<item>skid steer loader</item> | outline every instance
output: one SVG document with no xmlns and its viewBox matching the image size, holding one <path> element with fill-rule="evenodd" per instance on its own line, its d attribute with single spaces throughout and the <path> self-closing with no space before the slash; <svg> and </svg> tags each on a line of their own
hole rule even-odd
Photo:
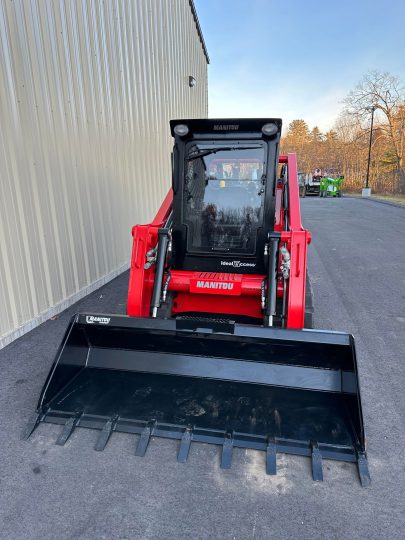
<svg viewBox="0 0 405 540">
<path fill-rule="evenodd" d="M 356 463 L 362 485 L 370 483 L 367 461 L 355 348 L 351 334 L 303 328 L 311 318 L 311 306 L 306 306 L 306 256 L 311 234 L 301 226 L 296 154 L 279 155 L 281 119 L 197 120 L 170 121 L 174 139 L 172 187 L 151 225 L 134 226 L 127 309 L 128 315 L 81 313 L 72 319 L 41 394 L 36 412 L 23 434 L 27 439 L 41 421 L 61 424 L 62 428 L 56 443 L 62 446 L 77 427 L 99 429 L 95 450 L 102 451 L 114 431 L 136 434 L 135 455 L 143 456 L 152 437 L 166 437 L 179 440 L 178 461 L 186 462 L 191 445 L 199 441 L 221 446 L 221 467 L 230 468 L 234 448 L 250 448 L 265 451 L 267 474 L 277 474 L 277 454 L 281 452 L 311 457 L 313 480 L 323 479 L 322 462 L 324 458 Z"/>
</svg>

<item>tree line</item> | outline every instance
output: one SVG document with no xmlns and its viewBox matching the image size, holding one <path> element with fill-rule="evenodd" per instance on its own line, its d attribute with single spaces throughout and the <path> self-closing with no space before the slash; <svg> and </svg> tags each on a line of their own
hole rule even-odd
<svg viewBox="0 0 405 540">
<path fill-rule="evenodd" d="M 290 123 L 286 134 L 281 141 L 281 149 L 282 153 L 293 152 L 298 153 L 298 166 L 300 171 L 311 174 L 315 168 L 321 168 L 327 175 L 345 175 L 345 190 L 359 189 L 365 185 L 370 137 L 371 119 L 374 109 L 374 121 L 371 144 L 371 154 L 369 178 L 369 184 L 376 193 L 405 193 L 404 145 L 405 141 L 405 86 L 402 80 L 390 74 L 373 71 L 365 75 L 359 83 L 348 95 L 343 102 L 343 108 L 333 128 L 326 133 L 322 133 L 317 126 L 310 130 L 306 122 L 301 119 L 294 120 Z"/>
</svg>

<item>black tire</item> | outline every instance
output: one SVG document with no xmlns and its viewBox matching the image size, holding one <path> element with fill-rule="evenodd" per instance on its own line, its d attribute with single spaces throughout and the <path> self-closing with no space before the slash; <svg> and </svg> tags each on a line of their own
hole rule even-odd
<svg viewBox="0 0 405 540">
<path fill-rule="evenodd" d="M 307 270 L 306 277 L 306 284 L 305 305 L 305 309 L 304 328 L 311 329 L 313 328 L 313 317 L 314 313 L 313 296 L 313 292 L 311 282 L 309 278 L 308 272 Z"/>
</svg>

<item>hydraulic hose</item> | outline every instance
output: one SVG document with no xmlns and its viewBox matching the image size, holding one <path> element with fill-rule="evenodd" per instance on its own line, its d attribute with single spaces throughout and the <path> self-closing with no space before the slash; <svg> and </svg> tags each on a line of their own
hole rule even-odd
<svg viewBox="0 0 405 540">
<path fill-rule="evenodd" d="M 267 297 L 266 318 L 268 322 L 268 326 L 273 326 L 274 318 L 276 315 L 276 304 L 277 282 L 277 266 L 278 252 L 280 237 L 280 233 L 271 233 L 269 237 L 270 245 L 268 279 Z"/>
<path fill-rule="evenodd" d="M 158 234 L 158 247 L 156 260 L 156 264 L 155 277 L 151 301 L 151 310 L 152 316 L 154 319 L 157 315 L 157 310 L 160 306 L 160 302 L 162 289 L 162 284 L 168 244 L 169 242 L 169 229 L 159 229 Z"/>
</svg>

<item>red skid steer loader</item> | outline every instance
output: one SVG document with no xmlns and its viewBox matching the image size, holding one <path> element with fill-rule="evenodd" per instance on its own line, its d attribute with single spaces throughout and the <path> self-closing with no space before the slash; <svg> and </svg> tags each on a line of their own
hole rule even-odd
<svg viewBox="0 0 405 540">
<path fill-rule="evenodd" d="M 221 468 L 230 468 L 234 448 L 249 448 L 266 451 L 266 473 L 277 474 L 277 453 L 283 452 L 311 457 L 313 480 L 323 479 L 322 462 L 324 458 L 356 463 L 362 485 L 370 483 L 354 342 L 351 334 L 311 329 L 312 314 L 306 282 L 306 253 L 312 236 L 301 226 L 296 154 L 279 155 L 281 119 L 193 120 L 170 121 L 174 139 L 172 187 L 151 225 L 134 226 L 127 310 L 128 316 L 90 313 L 74 315 L 41 394 L 36 411 L 23 434 L 27 439 L 41 421 L 63 425 L 56 444 L 63 445 L 77 426 L 100 430 L 94 449 L 103 450 L 114 430 L 138 435 L 134 453 L 143 456 L 152 437 L 166 437 L 179 440 L 178 461 L 186 462 L 192 442 L 203 442 L 221 445 Z"/>
</svg>

